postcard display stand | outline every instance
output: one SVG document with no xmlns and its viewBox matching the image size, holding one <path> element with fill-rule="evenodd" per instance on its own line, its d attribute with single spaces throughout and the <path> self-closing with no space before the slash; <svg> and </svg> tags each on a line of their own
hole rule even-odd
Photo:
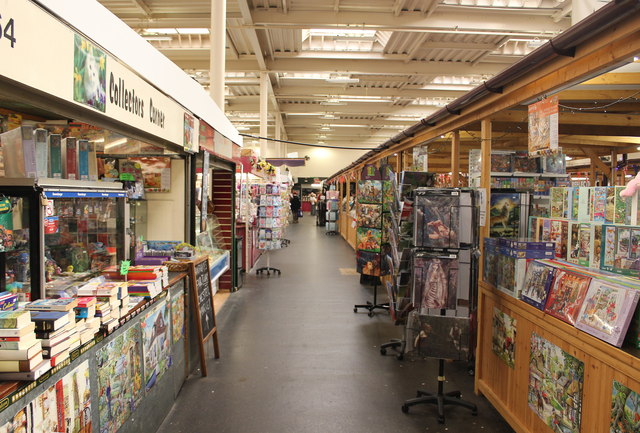
<svg viewBox="0 0 640 433">
<path fill-rule="evenodd" d="M 410 407 L 419 404 L 435 404 L 438 408 L 438 423 L 445 423 L 444 405 L 462 406 L 471 410 L 473 416 L 477 415 L 477 406 L 462 399 L 459 391 L 444 392 L 444 359 L 450 359 L 470 362 L 475 345 L 471 337 L 472 317 L 476 309 L 477 250 L 478 244 L 477 225 L 478 227 L 477 191 L 453 188 L 438 189 L 432 188 L 420 188 L 415 191 L 414 216 L 414 246 L 412 261 L 412 291 L 414 311 L 410 313 L 407 323 L 407 341 L 415 355 L 437 358 L 439 362 L 437 393 L 418 390 L 416 398 L 408 400 L 402 405 L 402 411 L 407 413 Z"/>
<path fill-rule="evenodd" d="M 326 219 L 325 226 L 326 230 L 325 235 L 335 235 L 339 234 L 337 225 L 338 225 L 339 196 L 339 191 L 332 189 L 325 192 L 326 200 Z M 333 185 L 332 188 L 336 188 Z"/>
<path fill-rule="evenodd" d="M 257 269 L 255 274 L 261 274 L 265 271 L 268 276 L 272 274 L 281 275 L 281 270 L 270 266 L 270 250 L 281 249 L 283 242 L 283 235 L 285 216 L 281 191 L 282 185 L 276 182 L 256 185 L 259 190 L 254 196 L 259 197 L 258 210 L 258 249 L 266 251 L 266 258 L 267 262 L 266 266 Z"/>
<path fill-rule="evenodd" d="M 373 295 L 373 302 L 368 301 L 364 304 L 354 305 L 354 313 L 358 313 L 358 309 L 366 309 L 371 318 L 375 309 L 389 310 L 389 303 L 377 304 L 377 291 L 381 276 L 390 274 L 383 251 L 387 251 L 389 243 L 388 234 L 384 227 L 391 227 L 389 208 L 394 196 L 395 174 L 387 164 L 379 168 L 372 165 L 367 165 L 362 169 L 361 178 L 357 185 L 357 226 L 356 249 L 357 270 L 361 275 L 361 282 L 365 281 L 366 275 L 373 279 L 374 284 Z"/>
</svg>

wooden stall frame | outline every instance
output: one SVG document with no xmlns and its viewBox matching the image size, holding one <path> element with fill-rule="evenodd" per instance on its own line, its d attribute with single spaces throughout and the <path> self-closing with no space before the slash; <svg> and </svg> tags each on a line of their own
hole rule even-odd
<svg viewBox="0 0 640 433">
<path fill-rule="evenodd" d="M 198 341 L 200 357 L 201 373 L 204 378 L 208 375 L 206 360 L 205 345 L 209 339 L 213 339 L 214 351 L 214 355 L 217 360 L 220 356 L 217 327 L 215 315 L 215 310 L 209 271 L 209 263 L 207 255 L 192 260 L 181 262 L 165 262 L 170 271 L 178 271 L 187 272 L 189 276 L 191 292 L 191 297 L 193 301 Z M 206 285 L 205 290 L 208 290 L 209 300 L 204 299 L 205 302 L 210 303 L 211 313 L 213 323 L 210 331 L 205 335 L 203 335 L 203 326 L 201 318 L 201 301 L 197 276 L 197 267 L 203 263 L 206 263 Z"/>
</svg>

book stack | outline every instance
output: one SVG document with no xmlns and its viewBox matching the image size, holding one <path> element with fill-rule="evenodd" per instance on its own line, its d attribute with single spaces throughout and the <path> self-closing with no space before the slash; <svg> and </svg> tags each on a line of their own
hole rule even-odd
<svg viewBox="0 0 640 433">
<path fill-rule="evenodd" d="M 84 297 L 78 297 L 78 305 L 74 308 L 76 323 L 82 322 L 85 326 L 79 328 L 81 344 L 84 344 L 92 339 L 98 331 L 100 327 L 100 318 L 96 317 L 96 298 L 92 296 L 86 296 Z"/>
<path fill-rule="evenodd" d="M 94 296 L 97 302 L 95 308 L 95 315 L 98 319 L 103 329 L 110 332 L 118 326 L 118 320 L 128 313 L 128 297 L 127 282 L 120 282 L 99 280 L 94 284 L 88 284 L 78 289 L 78 296 Z"/>
<path fill-rule="evenodd" d="M 17 311 L 0 311 L 0 380 L 35 380 L 50 368 L 50 363 L 43 359 L 43 352 L 40 341 L 36 340 L 35 326 L 30 319 L 30 312 L 23 310 Z"/>
<path fill-rule="evenodd" d="M 36 337 L 41 340 L 43 351 L 43 357 L 53 366 L 57 365 L 65 360 L 69 357 L 70 352 L 80 345 L 79 337 L 76 326 L 75 312 L 74 309 L 79 301 L 75 298 L 60 298 L 58 299 L 41 299 L 27 304 L 25 308 L 31 312 L 31 320 L 35 323 Z"/>
<path fill-rule="evenodd" d="M 169 284 L 168 269 L 166 266 L 151 266 L 139 265 L 130 267 L 127 275 L 128 283 L 127 281 L 128 293 L 131 296 L 143 296 L 149 298 L 153 298 L 160 294 L 165 286 Z M 118 268 L 114 266 L 104 270 L 103 275 L 107 278 L 115 280 L 120 280 L 124 278 L 119 272 Z"/>
<path fill-rule="evenodd" d="M 51 366 L 55 366 L 69 357 L 69 349 L 70 341 L 69 337 L 75 330 L 75 316 L 73 311 L 31 311 L 31 319 L 35 324 L 36 335 L 41 341 L 44 358 L 49 360 Z"/>
</svg>

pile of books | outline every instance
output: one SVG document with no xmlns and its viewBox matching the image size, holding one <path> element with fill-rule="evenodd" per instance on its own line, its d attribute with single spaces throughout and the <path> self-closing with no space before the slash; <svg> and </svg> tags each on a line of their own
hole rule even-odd
<svg viewBox="0 0 640 433">
<path fill-rule="evenodd" d="M 127 288 L 127 283 L 123 282 L 107 281 L 103 279 L 97 279 L 78 289 L 78 296 L 84 296 L 95 297 L 96 301 L 95 308 L 95 317 L 99 322 L 102 329 L 109 333 L 118 327 L 120 319 L 126 315 L 129 311 L 129 296 Z"/>
<path fill-rule="evenodd" d="M 161 293 L 164 287 L 168 285 L 169 281 L 168 274 L 168 268 L 165 266 L 152 266 L 138 265 L 136 266 L 131 266 L 128 271 L 127 278 L 128 294 L 131 296 L 143 296 L 149 298 L 154 298 Z M 111 267 L 103 271 L 103 275 L 107 278 L 115 280 L 120 280 L 124 278 L 119 272 L 118 267 Z"/>
<path fill-rule="evenodd" d="M 75 318 L 79 334 L 80 332 L 80 339 L 82 345 L 94 338 L 95 334 L 99 331 L 100 325 L 100 318 L 96 317 L 96 298 L 92 296 L 78 296 L 78 305 L 74 308 L 75 312 Z"/>
<path fill-rule="evenodd" d="M 31 312 L 31 319 L 35 325 L 36 336 L 41 342 L 43 350 L 43 357 L 50 361 L 51 366 L 58 365 L 69 357 L 69 353 L 81 345 L 80 333 L 84 324 L 78 325 L 76 321 L 74 308 L 77 306 L 78 302 L 77 298 L 61 298 L 57 299 L 43 299 L 31 302 L 24 307 Z"/>
<path fill-rule="evenodd" d="M 36 339 L 35 326 L 28 311 L 21 310 L 17 311 L 0 311 L 0 380 L 36 380 L 51 368 L 50 360 L 43 359 L 43 350 L 40 340 Z"/>
</svg>

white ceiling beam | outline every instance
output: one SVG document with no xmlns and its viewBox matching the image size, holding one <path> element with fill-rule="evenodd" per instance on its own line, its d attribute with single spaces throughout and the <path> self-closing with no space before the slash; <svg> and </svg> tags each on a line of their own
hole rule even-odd
<svg viewBox="0 0 640 433">
<path fill-rule="evenodd" d="M 361 51 L 333 51 L 313 50 L 315 51 L 293 52 L 275 52 L 274 55 L 276 58 L 299 59 L 311 58 L 320 59 L 348 59 L 387 60 L 401 60 L 405 59 L 405 55 L 399 54 L 386 54 L 381 52 Z"/>
<path fill-rule="evenodd" d="M 424 13 L 427 18 L 431 16 L 434 13 L 440 2 L 440 0 L 431 0 L 431 3 L 425 12 L 426 13 Z"/>
<path fill-rule="evenodd" d="M 265 72 L 269 74 L 269 70 L 266 65 L 261 46 L 255 30 L 247 30 L 246 34 L 247 34 L 261 72 Z M 284 124 L 281 111 L 278 105 L 278 102 L 274 95 L 274 93 L 270 78 L 267 76 L 269 99 L 275 110 L 275 115 L 280 118 L 279 125 L 282 125 L 282 136 L 286 141 L 287 137 L 287 133 Z M 252 14 L 249 8 L 247 0 L 236 0 L 242 16 L 243 23 L 251 25 L 253 22 Z M 226 62 L 226 70 L 229 71 L 229 64 Z"/>
<path fill-rule="evenodd" d="M 393 10 L 393 15 L 397 17 L 398 16 L 399 16 L 401 12 L 406 0 L 395 0 L 392 10 Z"/>
<path fill-rule="evenodd" d="M 413 58 L 419 49 L 424 48 L 424 45 L 430 36 L 431 35 L 427 33 L 423 33 L 416 39 L 412 47 L 408 51 L 405 57 L 405 64 L 413 60 Z"/>
<path fill-rule="evenodd" d="M 287 14 L 276 11 L 254 11 L 253 16 L 254 25 L 260 28 L 362 28 L 382 30 L 460 32 L 473 31 L 496 34 L 517 33 L 544 33 L 551 34 L 565 30 L 570 24 L 566 18 L 556 23 L 546 11 L 527 10 L 517 9 L 512 11 L 490 8 L 463 8 L 442 5 L 429 18 L 420 13 L 406 13 L 399 16 L 376 13 L 311 11 L 313 12 L 291 11 Z"/>
<path fill-rule="evenodd" d="M 388 88 L 348 87 L 298 86 L 293 86 L 283 85 L 276 90 L 276 98 L 304 98 L 350 96 L 396 97 L 407 98 L 442 98 L 463 96 L 468 91 L 433 90 L 421 89 L 411 85 L 407 86 L 402 89 Z"/>
<path fill-rule="evenodd" d="M 289 72 L 344 73 L 380 75 L 384 74 L 407 75 L 453 75 L 457 76 L 480 75 L 494 75 L 500 72 L 517 59 L 517 57 L 496 57 L 490 56 L 487 61 L 475 66 L 469 63 L 411 61 L 407 63 L 400 60 L 393 61 L 367 60 L 363 59 L 355 61 L 347 59 L 278 59 L 265 61 L 269 72 Z M 208 58 L 201 55 L 186 55 L 180 50 L 166 51 L 161 52 L 183 69 L 208 69 Z M 230 59 L 226 61 L 226 71 L 233 72 L 249 72 L 258 73 L 264 70 L 255 60 L 244 60 L 239 60 Z"/>
<path fill-rule="evenodd" d="M 323 59 L 277 59 L 267 62 L 267 69 L 272 72 L 312 72 L 323 73 L 341 72 L 355 74 L 377 74 L 420 75 L 482 75 L 486 74 L 491 75 L 501 72 L 510 63 L 479 65 L 474 67 L 468 64 L 453 62 L 432 62 L 412 61 L 408 63 L 401 61 L 358 60 L 340 59 L 327 60 Z M 227 71 L 257 71 L 251 66 L 252 62 L 229 60 L 227 64 Z"/>
<path fill-rule="evenodd" d="M 131 0 L 134 6 L 140 10 L 145 16 L 150 17 L 152 14 L 152 12 L 148 5 L 146 4 L 144 0 Z"/>
<path fill-rule="evenodd" d="M 411 106 L 400 106 L 382 103 L 352 103 L 340 106 L 336 105 L 302 104 L 280 103 L 279 105 L 281 112 L 289 114 L 315 114 L 322 115 L 326 113 L 360 115 L 407 115 L 425 117 L 431 114 L 439 109 L 439 107 L 410 105 Z M 255 113 L 260 111 L 257 104 L 250 103 L 246 104 L 240 103 L 234 103 L 232 102 L 226 106 L 226 113 L 239 112 L 247 113 L 251 112 Z"/>
</svg>

